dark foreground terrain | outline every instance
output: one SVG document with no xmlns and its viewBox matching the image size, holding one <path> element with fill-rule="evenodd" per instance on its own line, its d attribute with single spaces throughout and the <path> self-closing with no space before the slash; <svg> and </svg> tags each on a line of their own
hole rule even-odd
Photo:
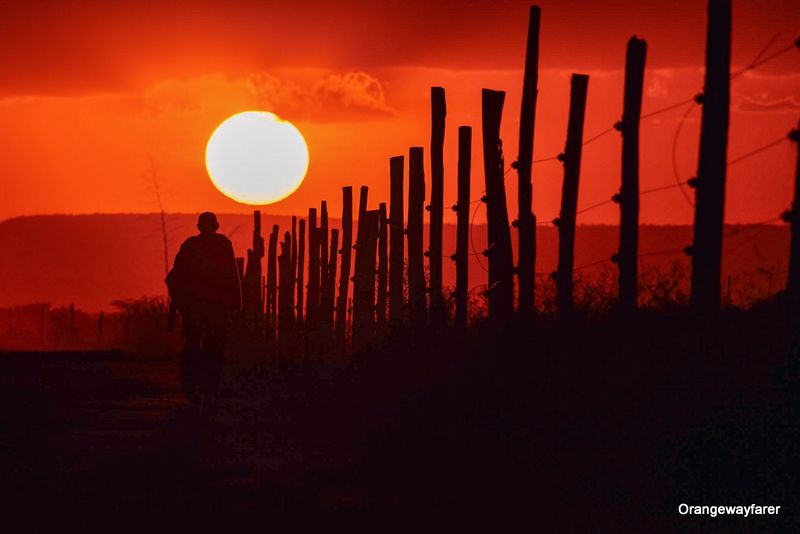
<svg viewBox="0 0 800 534">
<path fill-rule="evenodd" d="M 424 532 L 443 519 L 449 530 L 458 525 L 600 531 L 728 530 L 734 527 L 766 531 L 797 528 L 800 481 L 797 475 L 800 370 L 780 303 L 770 303 L 745 311 L 727 311 L 716 320 L 687 317 L 683 311 L 645 313 L 635 318 L 609 317 L 560 324 L 548 318 L 533 323 L 479 324 L 467 332 L 422 333 L 398 332 L 379 347 L 353 358 L 328 356 L 280 363 L 269 357 L 251 362 L 229 361 L 217 414 L 207 424 L 193 420 L 177 387 L 177 358 L 113 353 L 0 353 L 0 480 L 5 521 L 52 522 L 65 526 L 97 525 L 107 531 L 144 522 L 153 531 L 167 519 L 210 526 L 211 522 L 303 525 L 355 520 L 392 527 L 409 522 Z M 695 505 L 781 505 L 781 515 L 741 518 L 680 516 L 679 503 Z"/>
</svg>

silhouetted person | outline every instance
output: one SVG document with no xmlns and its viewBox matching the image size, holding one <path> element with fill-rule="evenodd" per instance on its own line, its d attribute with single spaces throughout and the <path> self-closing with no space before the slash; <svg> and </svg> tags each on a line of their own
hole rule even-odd
<svg viewBox="0 0 800 534">
<path fill-rule="evenodd" d="M 211 402 L 219 384 L 229 315 L 241 309 L 241 295 L 239 275 L 231 242 L 226 236 L 216 233 L 219 226 L 215 214 L 205 211 L 199 216 L 197 224 L 200 233 L 185 240 L 176 256 L 173 267 L 165 279 L 169 290 L 172 316 L 176 308 L 180 315 L 185 344 L 181 359 L 181 383 L 185 393 L 203 418 L 207 415 Z"/>
</svg>

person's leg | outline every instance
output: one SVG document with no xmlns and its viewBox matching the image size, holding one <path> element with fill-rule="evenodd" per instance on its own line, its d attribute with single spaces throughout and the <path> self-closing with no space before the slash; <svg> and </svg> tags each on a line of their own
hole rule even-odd
<svg viewBox="0 0 800 534">
<path fill-rule="evenodd" d="M 226 338 L 226 330 L 224 322 L 217 320 L 209 322 L 206 326 L 203 337 L 201 351 L 203 363 L 201 373 L 201 377 L 203 400 L 203 415 L 207 416 L 211 409 L 213 401 L 216 396 L 220 384 Z"/>
<path fill-rule="evenodd" d="M 191 318 L 187 317 L 182 317 L 182 331 L 184 336 L 185 342 L 183 350 L 181 354 L 180 375 L 181 385 L 185 395 L 192 404 L 199 406 L 201 398 L 201 386 L 200 382 L 202 367 L 202 357 L 201 346 L 203 335 L 203 330 L 200 324 Z"/>
</svg>

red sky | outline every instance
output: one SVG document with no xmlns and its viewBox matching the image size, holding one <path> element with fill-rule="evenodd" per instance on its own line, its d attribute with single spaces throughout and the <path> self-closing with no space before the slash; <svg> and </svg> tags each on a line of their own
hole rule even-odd
<svg viewBox="0 0 800 534">
<path fill-rule="evenodd" d="M 266 213 L 301 214 L 324 198 L 337 214 L 341 185 L 370 185 L 372 202 L 388 198 L 388 158 L 429 142 L 429 86 L 442 84 L 448 92 L 445 203 L 455 201 L 455 129 L 464 123 L 474 126 L 473 196 L 484 190 L 480 150 L 480 88 L 486 87 L 508 91 L 502 131 L 507 164 L 514 160 L 528 2 L 488 1 L 193 2 L 189 4 L 123 0 L 115 2 L 5 2 L 0 25 L 0 152 L 5 169 L 0 204 L 0 218 L 45 213 L 150 212 L 157 208 L 148 175 L 150 157 L 155 163 L 165 194 L 166 209 L 175 212 L 242 212 L 250 209 L 219 194 L 205 175 L 203 157 L 206 141 L 218 122 L 247 108 L 273 111 L 296 124 L 309 143 L 311 162 L 307 180 L 292 197 L 263 209 Z M 620 116 L 625 43 L 633 33 L 649 41 L 644 113 L 684 99 L 701 90 L 705 32 L 705 2 L 684 0 L 602 2 L 543 1 L 540 90 L 537 113 L 535 159 L 558 154 L 565 139 L 569 73 L 590 73 L 586 138 L 610 126 Z M 785 135 L 800 119 L 800 52 L 793 50 L 759 69 L 745 74 L 732 84 L 730 159 Z M 727 207 L 728 222 L 755 222 L 775 217 L 790 204 L 795 153 L 788 141 L 730 168 Z M 747 65 L 776 33 L 770 52 L 784 47 L 800 34 L 800 1 L 734 1 L 733 68 Z M 642 189 L 674 183 L 672 144 L 683 108 L 642 121 Z M 616 131 L 585 147 L 579 207 L 605 200 L 618 189 L 620 141 Z M 693 211 L 677 189 L 642 197 L 642 223 L 687 223 Z M 534 165 L 534 209 L 540 219 L 551 219 L 558 210 L 562 171 L 559 162 Z M 680 179 L 689 178 L 696 167 L 699 110 L 692 111 L 677 142 L 677 168 Z M 618 211 L 612 204 L 579 216 L 582 223 L 616 223 Z M 514 206 L 514 173 L 508 173 L 509 205 Z"/>
</svg>

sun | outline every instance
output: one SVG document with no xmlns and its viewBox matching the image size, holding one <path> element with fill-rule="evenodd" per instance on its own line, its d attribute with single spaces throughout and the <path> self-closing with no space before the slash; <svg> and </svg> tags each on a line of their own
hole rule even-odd
<svg viewBox="0 0 800 534">
<path fill-rule="evenodd" d="M 294 125 L 272 113 L 261 111 L 245 111 L 234 115 L 222 122 L 211 135 L 207 144 L 205 158 L 207 172 L 212 182 L 221 193 L 241 203 L 253 205 L 263 205 L 275 203 L 291 195 L 301 184 L 308 170 L 309 158 L 308 147 L 301 133 Z"/>
</svg>

